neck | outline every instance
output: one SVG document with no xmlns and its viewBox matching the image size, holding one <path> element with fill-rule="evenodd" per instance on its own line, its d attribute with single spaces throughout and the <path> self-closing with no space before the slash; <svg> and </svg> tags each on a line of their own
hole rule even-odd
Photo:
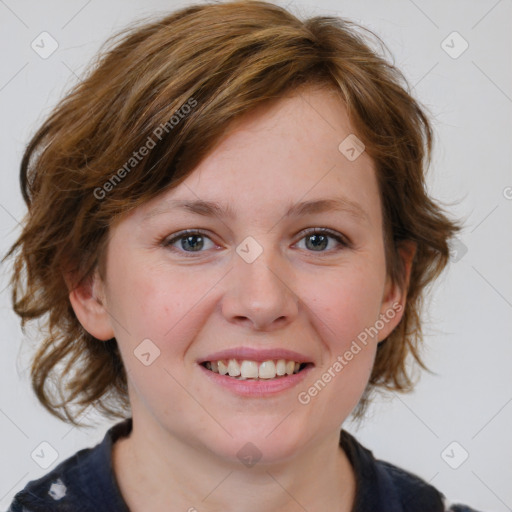
<svg viewBox="0 0 512 512">
<path fill-rule="evenodd" d="M 157 428 L 149 432 L 147 428 L 137 424 L 134 417 L 132 433 L 127 437 L 119 439 L 114 445 L 112 454 L 114 471 L 123 497 L 132 512 L 146 511 L 231 512 L 242 510 L 246 512 L 258 512 L 262 510 L 279 510 L 283 512 L 336 510 L 342 512 L 350 512 L 354 501 L 356 483 L 352 467 L 345 453 L 339 445 L 339 432 L 334 432 L 329 438 L 325 438 L 294 455 L 293 459 L 278 463 L 257 463 L 250 467 L 221 458 L 198 447 L 181 442 L 165 430 Z"/>
</svg>

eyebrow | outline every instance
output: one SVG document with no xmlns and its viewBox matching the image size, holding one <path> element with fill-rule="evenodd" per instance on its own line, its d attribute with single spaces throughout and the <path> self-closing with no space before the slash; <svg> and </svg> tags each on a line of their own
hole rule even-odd
<svg viewBox="0 0 512 512">
<path fill-rule="evenodd" d="M 305 201 L 294 204 L 289 207 L 283 217 L 289 218 L 328 212 L 341 212 L 349 214 L 357 220 L 369 222 L 369 216 L 359 204 L 347 198 L 326 198 L 324 199 Z M 236 214 L 230 205 L 224 206 L 218 203 L 204 200 L 184 200 L 173 199 L 165 202 L 165 206 L 156 208 L 147 213 L 144 217 L 145 220 L 152 217 L 178 209 L 184 210 L 188 212 L 207 217 L 211 217 L 216 216 L 220 218 L 225 218 L 232 219 L 236 218 Z"/>
</svg>

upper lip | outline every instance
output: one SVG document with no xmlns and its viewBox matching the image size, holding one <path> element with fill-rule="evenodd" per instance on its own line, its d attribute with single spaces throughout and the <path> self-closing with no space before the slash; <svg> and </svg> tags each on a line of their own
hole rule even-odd
<svg viewBox="0 0 512 512">
<path fill-rule="evenodd" d="M 202 358 L 198 359 L 197 363 L 201 364 L 208 361 L 214 361 L 234 359 L 241 360 L 250 360 L 259 362 L 282 359 L 289 360 L 301 363 L 307 363 L 312 362 L 311 358 L 297 352 L 282 348 L 268 349 L 257 349 L 249 347 L 235 347 L 237 348 L 228 349 L 212 353 Z"/>
</svg>

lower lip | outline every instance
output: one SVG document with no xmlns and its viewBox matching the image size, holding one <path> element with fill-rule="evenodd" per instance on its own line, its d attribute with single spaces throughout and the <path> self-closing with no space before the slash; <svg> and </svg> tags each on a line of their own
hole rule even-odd
<svg viewBox="0 0 512 512">
<path fill-rule="evenodd" d="M 313 368 L 313 366 L 308 366 L 298 373 L 267 380 L 263 379 L 259 380 L 252 379 L 242 380 L 219 374 L 207 369 L 203 365 L 198 365 L 208 378 L 213 382 L 222 386 L 230 391 L 242 396 L 255 397 L 261 397 L 273 395 L 295 387 L 302 382 Z"/>
</svg>

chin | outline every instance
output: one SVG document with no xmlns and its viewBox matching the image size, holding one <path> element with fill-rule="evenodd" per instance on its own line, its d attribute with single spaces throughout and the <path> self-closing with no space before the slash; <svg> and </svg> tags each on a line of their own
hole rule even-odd
<svg viewBox="0 0 512 512">
<path fill-rule="evenodd" d="M 209 448 L 220 457 L 230 461 L 238 463 L 242 462 L 250 467 L 256 463 L 261 464 L 273 464 L 287 461 L 294 456 L 304 443 L 304 433 L 299 431 L 294 425 L 286 424 L 286 420 L 281 424 L 277 421 L 263 421 L 257 425 L 238 425 L 235 429 L 235 422 L 225 427 L 234 436 L 224 435 L 217 439 L 214 446 Z"/>
</svg>

